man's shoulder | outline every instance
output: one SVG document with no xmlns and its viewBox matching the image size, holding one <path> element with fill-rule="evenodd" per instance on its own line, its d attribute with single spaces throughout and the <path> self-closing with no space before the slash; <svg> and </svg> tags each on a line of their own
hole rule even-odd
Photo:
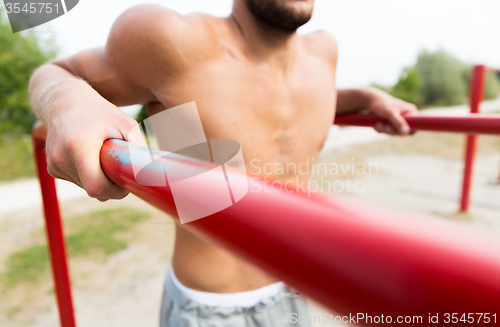
<svg viewBox="0 0 500 327">
<path fill-rule="evenodd" d="M 130 50 L 134 53 L 140 51 L 145 56 L 159 55 L 173 64 L 174 62 L 187 63 L 193 60 L 199 60 L 198 56 L 210 50 L 210 44 L 214 44 L 214 33 L 210 16 L 199 14 L 182 15 L 161 5 L 145 4 L 132 7 L 120 15 L 113 25 L 108 41 L 108 47 L 118 52 L 126 52 Z M 199 49 L 206 49 L 203 53 Z"/>
<path fill-rule="evenodd" d="M 338 48 L 336 40 L 328 31 L 320 30 L 315 32 L 307 34 L 301 36 L 308 52 L 315 56 L 317 56 L 330 62 L 335 66 L 336 66 L 338 55 Z"/>
</svg>

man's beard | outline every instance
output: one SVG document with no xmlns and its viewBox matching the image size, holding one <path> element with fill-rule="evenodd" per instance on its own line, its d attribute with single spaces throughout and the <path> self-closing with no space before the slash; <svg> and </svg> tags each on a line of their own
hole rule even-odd
<svg viewBox="0 0 500 327">
<path fill-rule="evenodd" d="M 287 33 L 293 33 L 301 26 L 308 22 L 312 15 L 312 9 L 299 11 L 295 9 L 290 5 L 288 5 L 287 0 L 244 0 L 249 10 L 256 19 L 260 22 L 279 31 Z"/>
</svg>

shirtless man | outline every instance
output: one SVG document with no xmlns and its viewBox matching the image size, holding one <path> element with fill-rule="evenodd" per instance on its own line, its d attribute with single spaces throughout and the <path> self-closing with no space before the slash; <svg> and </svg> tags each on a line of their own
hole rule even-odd
<svg viewBox="0 0 500 327">
<path fill-rule="evenodd" d="M 392 134 L 408 134 L 410 130 L 401 113 L 416 111 L 414 106 L 374 89 L 335 90 L 335 76 L 338 50 L 334 38 L 324 31 L 300 36 L 295 30 L 311 18 L 314 0 L 234 0 L 232 14 L 224 19 L 201 14 L 182 15 L 158 5 L 140 5 L 127 10 L 115 22 L 105 47 L 82 52 L 70 58 L 46 64 L 35 72 L 30 82 L 30 99 L 34 112 L 48 128 L 47 157 L 49 172 L 52 176 L 73 182 L 86 190 L 89 196 L 101 200 L 125 198 L 127 192 L 108 180 L 100 168 L 99 153 L 102 143 L 111 137 L 138 143 L 127 134 L 137 123 L 119 110 L 117 106 L 147 103 L 150 115 L 181 104 L 195 101 L 208 139 L 233 139 L 241 144 L 248 171 L 252 172 L 249 162 L 256 158 L 260 164 L 293 163 L 297 165 L 317 156 L 336 114 L 366 109 L 390 122 L 376 126 L 377 131 Z M 200 320 L 211 326 L 288 326 L 292 312 L 305 314 L 302 300 L 293 296 L 273 277 L 222 249 L 195 236 L 177 224 L 172 267 L 167 278 L 162 308 L 161 326 L 197 326 Z M 278 178 L 293 179 L 297 176 L 285 175 Z"/>
</svg>

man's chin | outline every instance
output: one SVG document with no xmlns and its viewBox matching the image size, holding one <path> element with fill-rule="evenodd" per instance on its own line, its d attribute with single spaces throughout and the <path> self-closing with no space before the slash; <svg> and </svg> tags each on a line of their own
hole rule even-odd
<svg viewBox="0 0 500 327">
<path fill-rule="evenodd" d="M 301 26 L 308 22 L 311 18 L 314 1 L 310 0 L 287 0 L 283 1 L 275 0 L 245 0 L 247 7 L 257 20 L 266 25 L 282 32 L 293 33 Z"/>
</svg>

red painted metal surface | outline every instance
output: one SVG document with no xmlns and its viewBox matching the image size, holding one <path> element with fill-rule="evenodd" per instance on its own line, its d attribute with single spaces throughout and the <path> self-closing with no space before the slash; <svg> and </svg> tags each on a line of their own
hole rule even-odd
<svg viewBox="0 0 500 327">
<path fill-rule="evenodd" d="M 500 115 L 490 114 L 471 114 L 463 116 L 441 116 L 421 114 L 409 114 L 404 116 L 411 128 L 415 130 L 427 131 L 460 133 L 475 134 L 481 134 L 500 135 Z M 380 119 L 373 115 L 369 114 L 365 115 L 359 114 L 347 114 L 335 116 L 335 124 L 342 125 L 369 127 L 373 127 Z"/>
<path fill-rule="evenodd" d="M 251 178 L 249 192 L 235 205 L 207 217 L 183 225 L 209 238 L 233 252 L 266 270 L 323 304 L 342 314 L 399 315 L 423 315 L 423 325 L 428 325 L 428 315 L 440 313 L 441 321 L 445 313 L 500 313 L 500 241 L 498 236 L 485 229 L 479 230 L 447 220 L 384 209 L 339 197 L 328 197 L 297 190 L 292 192 L 281 190 L 271 191 L 271 183 L 247 175 L 234 173 L 237 183 L 247 183 Z M 107 140 L 101 150 L 101 167 L 111 180 L 168 214 L 176 215 L 174 200 L 169 186 L 144 186 L 136 182 L 130 160 L 130 145 L 123 141 Z M 157 157 L 163 156 L 168 170 L 169 162 L 183 162 L 186 170 L 195 169 L 197 162 L 157 151 Z M 146 173 L 168 179 L 156 165 L 145 169 Z M 202 205 L 194 191 L 183 195 L 196 206 Z M 151 154 L 146 148 L 142 148 L 144 158 L 151 158 Z"/>
<path fill-rule="evenodd" d="M 460 205 L 460 210 L 466 212 L 469 210 L 473 171 L 475 158 L 477 150 L 478 136 L 476 135 L 468 135 L 466 139 L 466 145 L 464 157 L 464 173 L 463 177 L 461 198 Z M 480 105 L 483 100 L 486 76 L 486 67 L 483 65 L 477 65 L 473 67 L 470 90 L 470 109 L 472 114 L 479 113 Z"/>
<path fill-rule="evenodd" d="M 464 154 L 464 170 L 462 182 L 462 186 L 460 202 L 460 211 L 465 212 L 469 211 L 470 204 L 470 200 L 472 184 L 472 178 L 474 166 L 474 163 L 477 151 L 478 141 L 478 135 L 466 135 L 466 142 Z"/>
<path fill-rule="evenodd" d="M 47 167 L 45 149 L 45 127 L 39 123 L 34 125 L 32 136 L 37 173 L 40 183 L 43 202 L 46 232 L 49 254 L 54 282 L 54 286 L 59 312 L 60 323 L 62 327 L 76 327 L 73 305 L 65 245 L 63 234 L 63 227 L 61 219 L 54 178 L 48 174 Z"/>
</svg>

